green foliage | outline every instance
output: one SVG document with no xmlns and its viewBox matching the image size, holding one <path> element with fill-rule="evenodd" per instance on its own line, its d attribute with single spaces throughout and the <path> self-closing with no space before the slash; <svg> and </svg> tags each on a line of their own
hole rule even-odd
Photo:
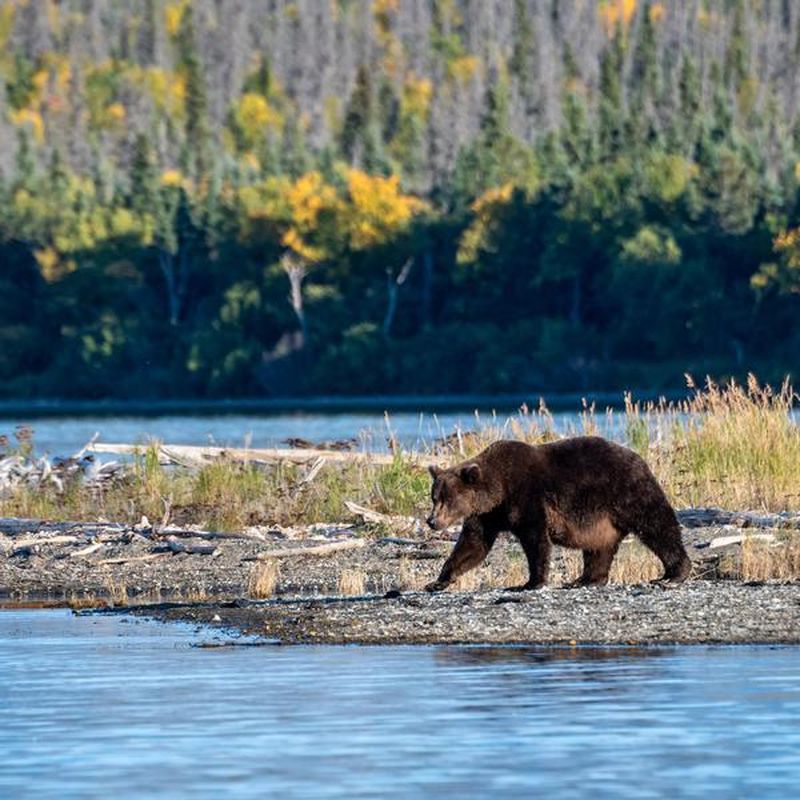
<svg viewBox="0 0 800 800">
<path fill-rule="evenodd" d="M 9 395 L 251 395 L 300 391 L 356 393 L 546 391 L 636 383 L 676 385 L 683 370 L 737 372 L 752 364 L 771 377 L 794 367 L 800 341 L 797 326 L 800 128 L 790 77 L 763 59 L 794 59 L 800 28 L 776 41 L 766 21 L 767 7 L 738 0 L 706 0 L 694 15 L 676 14 L 672 4 L 631 0 L 585 5 L 579 26 L 571 3 L 548 2 L 549 22 L 526 0 L 509 3 L 496 30 L 484 27 L 476 5 L 437 0 L 420 37 L 403 3 L 383 2 L 361 20 L 354 4 L 325 5 L 335 27 L 331 40 L 354 54 L 333 71 L 323 38 L 309 46 L 316 18 L 304 5 L 277 3 L 258 21 L 291 41 L 270 41 L 268 53 L 242 43 L 215 4 L 147 1 L 121 26 L 116 14 L 94 21 L 107 36 L 111 57 L 98 59 L 81 44 L 85 17 L 70 18 L 70 37 L 55 29 L 49 15 L 37 15 L 33 31 L 19 4 L 0 11 L 2 91 L 0 206 L 0 392 Z M 261 6 L 255 2 L 224 11 L 251 19 Z"/>
<path fill-rule="evenodd" d="M 457 202 L 466 203 L 472 201 L 488 190 L 511 182 L 533 193 L 539 185 L 538 167 L 534 152 L 517 139 L 510 131 L 508 86 L 502 79 L 487 92 L 485 111 L 481 121 L 480 132 L 474 143 L 460 154 L 454 178 L 454 186 Z"/>
</svg>

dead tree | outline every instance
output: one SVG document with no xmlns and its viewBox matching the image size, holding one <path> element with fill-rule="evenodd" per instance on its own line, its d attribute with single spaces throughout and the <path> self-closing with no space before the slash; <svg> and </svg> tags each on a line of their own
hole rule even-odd
<svg viewBox="0 0 800 800">
<path fill-rule="evenodd" d="M 413 263 L 413 258 L 409 258 L 403 265 L 397 275 L 391 267 L 386 268 L 388 299 L 387 308 L 382 327 L 384 337 L 388 339 L 390 336 L 397 308 L 398 296 L 400 288 L 408 279 Z"/>
<path fill-rule="evenodd" d="M 290 293 L 288 298 L 299 324 L 299 330 L 296 335 L 294 345 L 296 350 L 303 349 L 307 338 L 307 323 L 303 304 L 302 285 L 308 273 L 308 264 L 292 252 L 285 252 L 281 258 L 280 262 L 282 269 L 286 272 L 290 285 Z"/>
</svg>

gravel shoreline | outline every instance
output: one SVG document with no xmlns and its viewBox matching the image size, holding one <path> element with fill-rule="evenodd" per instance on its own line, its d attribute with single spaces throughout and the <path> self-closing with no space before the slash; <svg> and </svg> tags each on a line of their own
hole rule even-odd
<svg viewBox="0 0 800 800">
<path fill-rule="evenodd" d="M 798 521 L 736 516 L 727 511 L 682 511 L 685 544 L 694 564 L 694 579 L 674 588 L 644 582 L 660 573 L 659 563 L 641 564 L 642 546 L 628 539 L 617 557 L 630 570 L 610 586 L 578 589 L 561 588 L 576 572 L 578 555 L 556 550 L 549 587 L 538 591 L 514 593 L 499 588 L 524 581 L 525 564 L 518 543 L 508 535 L 500 538 L 485 566 L 467 575 L 468 582 L 433 596 L 419 590 L 436 575 L 458 532 L 420 534 L 347 523 L 288 529 L 250 529 L 236 533 L 129 526 L 113 523 L 76 523 L 0 518 L 0 606 L 68 606 L 79 609 L 106 607 L 168 621 L 196 622 L 284 643 L 524 643 L 529 644 L 800 643 L 800 580 L 749 581 L 726 579 L 720 566 L 740 558 L 745 537 L 751 537 L 780 559 L 796 550 Z"/>
<path fill-rule="evenodd" d="M 675 588 L 650 585 L 571 589 L 549 588 L 532 592 L 449 592 L 433 595 L 416 592 L 393 597 L 316 598 L 134 608 L 126 611 L 164 621 L 190 622 L 251 635 L 281 644 L 426 644 L 443 643 L 601 645 L 694 644 L 800 644 L 800 584 L 747 584 L 739 582 L 698 581 Z"/>
</svg>

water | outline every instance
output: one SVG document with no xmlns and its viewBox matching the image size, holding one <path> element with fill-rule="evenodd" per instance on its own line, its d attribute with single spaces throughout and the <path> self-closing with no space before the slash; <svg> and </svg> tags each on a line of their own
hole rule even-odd
<svg viewBox="0 0 800 800">
<path fill-rule="evenodd" d="M 192 646 L 215 638 L 213 632 L 114 617 L 74 617 L 65 611 L 0 611 L 0 797 L 11 798 L 288 797 L 395 798 L 442 797 L 793 797 L 800 775 L 800 649 L 789 647 L 539 648 L 517 647 L 330 647 L 322 646 L 201 649 Z"/>
<path fill-rule="evenodd" d="M 236 446 L 269 447 L 281 446 L 288 437 L 299 437 L 315 442 L 357 437 L 362 449 L 385 450 L 388 430 L 384 414 L 363 412 L 340 414 L 307 413 L 264 415 L 194 415 L 79 417 L 46 417 L 29 420 L 18 418 L 0 418 L 0 434 L 12 435 L 16 424 L 31 422 L 37 452 L 61 456 L 74 454 L 98 432 L 102 443 L 144 443 L 151 437 L 170 444 Z M 407 448 L 418 448 L 458 429 L 466 431 L 490 424 L 505 424 L 508 414 L 499 414 L 494 420 L 491 414 L 462 411 L 437 415 L 400 412 L 389 414 L 388 424 L 393 434 Z M 580 429 L 580 416 L 572 413 L 558 413 L 553 415 L 556 430 Z M 599 415 L 599 424 L 607 425 L 606 416 Z"/>
</svg>

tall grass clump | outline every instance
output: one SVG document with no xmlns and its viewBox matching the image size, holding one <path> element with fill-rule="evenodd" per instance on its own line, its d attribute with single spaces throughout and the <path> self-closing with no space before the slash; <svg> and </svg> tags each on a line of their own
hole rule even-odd
<svg viewBox="0 0 800 800">
<path fill-rule="evenodd" d="M 156 443 L 142 448 L 125 473 L 102 487 L 85 485 L 79 480 L 67 481 L 59 488 L 54 484 L 5 486 L 0 493 L 0 515 L 57 519 L 139 521 L 144 514 L 152 523 L 193 524 L 230 531 L 252 525 L 299 525 L 347 520 L 345 501 L 351 500 L 388 515 L 421 516 L 428 512 L 430 484 L 426 463 L 453 464 L 472 456 L 499 439 L 515 439 L 538 445 L 564 436 L 599 432 L 617 439 L 639 452 L 646 459 L 676 507 L 717 506 L 730 509 L 800 510 L 800 429 L 792 415 L 797 397 L 788 382 L 775 390 L 750 376 L 745 384 L 731 382 L 723 386 L 708 380 L 689 400 L 677 403 L 636 404 L 627 396 L 624 412 L 607 411 L 605 419 L 586 403 L 572 424 L 557 426 L 543 403 L 534 411 L 523 408 L 510 418 L 476 416 L 473 431 L 457 431 L 434 442 L 421 454 L 406 453 L 395 443 L 391 462 L 379 464 L 367 457 L 347 463 L 321 461 L 307 464 L 243 462 L 225 458 L 198 466 L 163 466 Z M 32 453 L 33 444 L 27 433 L 23 445 Z"/>
<path fill-rule="evenodd" d="M 370 500 L 376 510 L 385 513 L 412 515 L 419 512 L 429 502 L 430 492 L 430 477 L 426 469 L 410 462 L 401 453 L 396 452 L 391 464 L 375 471 L 371 487 Z"/>
<path fill-rule="evenodd" d="M 644 454 L 676 504 L 680 506 L 717 506 L 736 509 L 786 510 L 800 507 L 800 429 L 792 417 L 796 395 L 787 381 L 777 390 L 759 384 L 755 377 L 750 375 L 745 386 L 733 381 L 723 387 L 709 380 L 690 400 L 669 409 L 662 409 L 654 429 L 656 434 Z"/>
</svg>

